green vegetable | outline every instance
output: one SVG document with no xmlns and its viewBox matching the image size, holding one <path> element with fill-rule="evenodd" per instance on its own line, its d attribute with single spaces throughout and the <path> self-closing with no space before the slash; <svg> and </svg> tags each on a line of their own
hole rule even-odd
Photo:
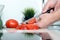
<svg viewBox="0 0 60 40">
<path fill-rule="evenodd" d="M 3 24 L 0 16 L 0 30 L 4 29 L 3 28 Z M 3 34 L 3 33 L 0 32 L 0 40 L 1 40 L 1 38 Z"/>
<path fill-rule="evenodd" d="M 3 24 L 1 18 L 0 21 L 0 30 L 3 29 Z"/>
<path fill-rule="evenodd" d="M 4 33 L 0 33 L 0 38 L 3 34 Z"/>
<path fill-rule="evenodd" d="M 35 10 L 32 8 L 26 8 L 23 13 L 25 17 L 24 20 L 27 20 L 33 17 L 35 13 Z"/>
</svg>

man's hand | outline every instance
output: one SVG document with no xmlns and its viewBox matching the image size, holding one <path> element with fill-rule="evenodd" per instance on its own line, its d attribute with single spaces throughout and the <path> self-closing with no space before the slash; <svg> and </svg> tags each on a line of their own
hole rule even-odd
<svg viewBox="0 0 60 40">
<path fill-rule="evenodd" d="M 46 13 L 44 14 L 43 14 L 39 17 L 42 19 L 36 23 L 39 27 L 44 28 L 48 28 L 46 27 L 50 25 L 57 20 L 56 16 L 54 16 L 51 12 L 50 14 Z"/>
<path fill-rule="evenodd" d="M 48 0 L 42 11 L 43 13 L 50 9 L 50 8 L 54 8 L 54 11 L 58 10 L 60 7 L 60 0 Z"/>
</svg>

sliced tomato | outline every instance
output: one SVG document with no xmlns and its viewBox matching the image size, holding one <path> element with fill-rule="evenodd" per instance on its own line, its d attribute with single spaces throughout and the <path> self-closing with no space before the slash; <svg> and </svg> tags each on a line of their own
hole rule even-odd
<svg viewBox="0 0 60 40">
<path fill-rule="evenodd" d="M 40 28 L 36 25 L 32 24 L 27 24 L 26 26 L 28 30 L 38 30 Z"/>
<path fill-rule="evenodd" d="M 39 28 L 37 25 L 33 25 L 33 30 L 38 30 Z"/>
<path fill-rule="evenodd" d="M 23 30 L 27 30 L 26 24 L 22 24 L 17 27 L 16 28 L 16 29 Z"/>
<path fill-rule="evenodd" d="M 33 24 L 26 24 L 26 26 L 28 30 L 32 30 L 33 26 Z"/>
<path fill-rule="evenodd" d="M 31 24 L 36 23 L 36 19 L 34 18 L 30 20 L 29 19 L 28 24 Z"/>
<path fill-rule="evenodd" d="M 40 28 L 35 24 L 23 24 L 19 25 L 16 29 L 21 30 L 38 30 Z"/>
</svg>

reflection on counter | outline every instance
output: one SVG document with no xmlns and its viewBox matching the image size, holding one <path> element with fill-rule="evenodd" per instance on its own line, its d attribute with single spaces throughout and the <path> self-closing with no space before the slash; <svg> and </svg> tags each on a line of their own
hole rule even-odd
<svg viewBox="0 0 60 40">
<path fill-rule="evenodd" d="M 36 35 L 30 36 L 26 36 L 25 34 L 15 33 L 3 33 L 3 35 L 1 39 L 4 40 L 41 40 L 43 39 L 39 36 L 35 34 Z"/>
</svg>

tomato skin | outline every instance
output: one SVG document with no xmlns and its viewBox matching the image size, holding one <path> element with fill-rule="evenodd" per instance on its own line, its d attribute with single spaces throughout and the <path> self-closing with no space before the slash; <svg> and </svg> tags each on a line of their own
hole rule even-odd
<svg viewBox="0 0 60 40">
<path fill-rule="evenodd" d="M 33 30 L 32 27 L 33 29 L 33 24 L 26 24 L 27 29 L 29 30 Z"/>
<path fill-rule="evenodd" d="M 29 19 L 28 24 L 32 24 L 36 23 L 36 19 L 34 18 L 30 20 Z"/>
<path fill-rule="evenodd" d="M 38 30 L 40 28 L 36 25 L 37 24 L 33 25 L 33 30 Z"/>
<path fill-rule="evenodd" d="M 38 30 L 40 28 L 36 25 L 32 24 L 27 24 L 26 26 L 28 30 Z"/>
<path fill-rule="evenodd" d="M 35 24 L 20 24 L 22 25 L 19 25 L 15 28 L 18 30 L 38 30 L 40 28 Z"/>
<path fill-rule="evenodd" d="M 21 24 L 20 26 L 19 24 L 17 28 L 16 26 L 16 29 L 21 30 L 27 30 L 26 24 Z"/>
<path fill-rule="evenodd" d="M 13 19 L 9 19 L 8 21 L 7 19 L 6 26 L 8 28 L 16 28 L 18 26 L 18 22 L 17 21 Z"/>
<path fill-rule="evenodd" d="M 28 24 L 22 24 L 17 26 L 16 29 L 19 30 L 38 30 L 40 28 L 35 24 L 30 24 L 32 23 Z"/>
</svg>

